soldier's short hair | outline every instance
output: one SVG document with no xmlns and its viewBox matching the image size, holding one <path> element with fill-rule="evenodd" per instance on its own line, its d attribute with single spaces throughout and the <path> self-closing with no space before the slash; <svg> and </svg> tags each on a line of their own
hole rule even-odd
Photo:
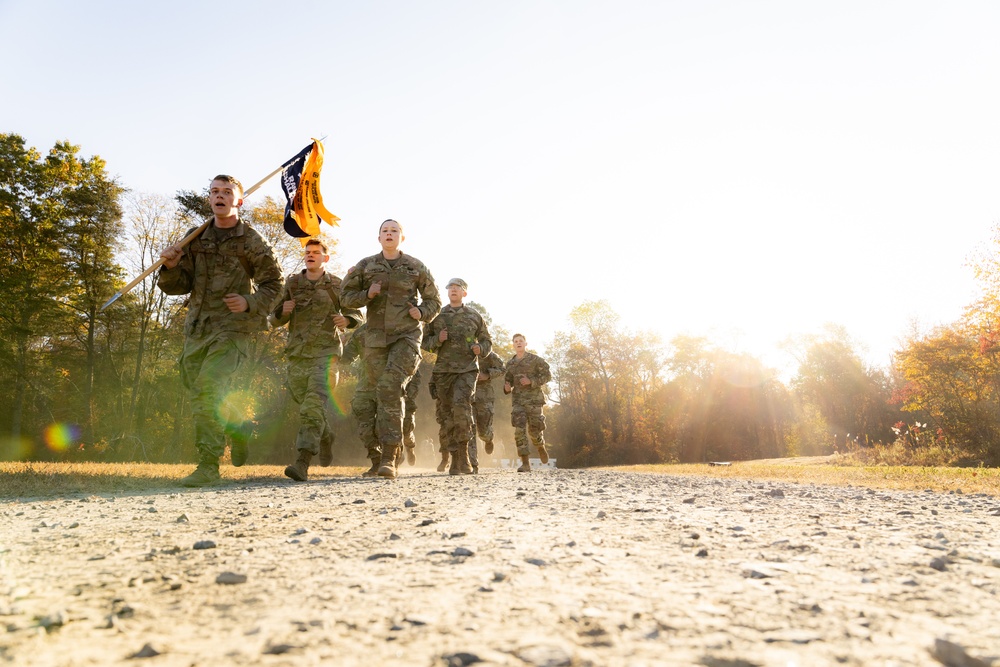
<svg viewBox="0 0 1000 667">
<path fill-rule="evenodd" d="M 319 245 L 321 248 L 324 254 L 329 254 L 329 250 L 327 244 L 321 240 L 317 238 L 313 237 L 306 242 L 305 247 L 312 245 Z"/>
<path fill-rule="evenodd" d="M 512 341 L 517 338 L 519 337 L 525 340 L 526 342 L 526 338 L 523 334 L 519 333 L 515 333 L 512 337 Z"/>
<path fill-rule="evenodd" d="M 237 186 L 239 190 L 239 194 L 242 199 L 244 193 L 244 189 L 242 184 L 239 180 L 232 176 L 227 174 L 219 174 L 214 177 L 211 181 L 222 181 Z"/>
<path fill-rule="evenodd" d="M 395 220 L 390 218 L 385 220 L 381 224 L 380 222 L 379 232 L 381 232 L 382 228 L 386 223 L 391 222 L 395 223 L 399 228 L 401 235 L 403 232 L 403 226 L 399 222 Z"/>
</svg>

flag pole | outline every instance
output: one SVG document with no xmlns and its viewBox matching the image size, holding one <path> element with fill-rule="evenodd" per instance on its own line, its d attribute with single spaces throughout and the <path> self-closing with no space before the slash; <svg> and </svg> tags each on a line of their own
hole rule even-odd
<svg viewBox="0 0 1000 667">
<path fill-rule="evenodd" d="M 134 279 L 114 295 L 100 308 L 99 312 L 103 312 L 108 307 L 122 296 L 127 293 L 154 271 L 161 267 L 165 260 L 161 257 L 148 268 L 140 275 Z M 189 244 L 196 238 L 211 224 L 215 217 L 206 220 L 197 228 L 187 235 L 179 242 L 175 245 L 182 248 Z M 244 199 L 258 189 L 271 178 L 283 170 L 283 164 L 246 190 L 243 194 Z"/>
</svg>

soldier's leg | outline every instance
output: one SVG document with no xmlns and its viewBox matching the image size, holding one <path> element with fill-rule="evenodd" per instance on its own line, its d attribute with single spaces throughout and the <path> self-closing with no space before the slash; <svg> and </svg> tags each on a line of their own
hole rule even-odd
<svg viewBox="0 0 1000 667">
<path fill-rule="evenodd" d="M 324 367 L 321 379 L 327 397 L 322 406 L 322 431 L 319 442 L 319 466 L 329 466 L 333 460 L 333 449 L 335 438 L 330 416 L 330 408 L 331 404 L 330 397 L 337 387 L 339 380 L 339 373 L 337 369 L 337 357 L 330 357 L 322 360 Z"/>
<path fill-rule="evenodd" d="M 293 397 L 299 404 L 300 425 L 295 445 L 297 456 L 295 463 L 285 469 L 285 475 L 298 481 L 306 481 L 310 459 L 319 453 L 320 442 L 327 428 L 326 406 L 328 401 L 327 374 L 327 365 L 323 359 L 313 359 L 292 359 L 289 363 L 289 387 Z"/>
<path fill-rule="evenodd" d="M 243 340 L 240 336 L 220 335 L 209 338 L 191 338 L 186 342 L 181 361 L 182 379 L 190 394 L 195 427 L 195 438 L 199 456 L 198 470 L 181 481 L 186 486 L 201 486 L 219 479 L 218 466 L 225 447 L 225 428 L 220 411 L 230 380 L 237 370 L 245 355 Z"/>
<path fill-rule="evenodd" d="M 460 457 L 458 468 L 463 473 L 478 472 L 478 458 L 475 446 L 475 428 L 472 404 L 474 399 L 477 372 L 456 374 L 451 387 L 452 403 L 451 407 L 452 439 L 454 446 Z"/>
<path fill-rule="evenodd" d="M 485 451 L 487 455 L 492 455 L 494 448 L 494 433 L 493 429 L 494 409 L 494 404 L 492 400 L 477 398 L 474 404 L 475 418 L 476 428 L 479 436 L 484 442 Z"/>
<path fill-rule="evenodd" d="M 359 386 L 351 400 L 352 413 L 356 421 L 358 437 L 366 449 L 367 457 L 371 462 L 371 468 L 362 474 L 366 477 L 376 477 L 381 457 L 381 450 L 378 445 L 375 428 L 377 405 L 373 388 Z"/>
<path fill-rule="evenodd" d="M 537 449 L 541 463 L 545 464 L 548 463 L 549 457 L 545 445 L 544 435 L 543 432 L 545 428 L 545 418 L 543 414 L 541 405 L 533 405 L 528 407 L 527 414 L 527 428 L 530 439 Z"/>
<path fill-rule="evenodd" d="M 526 429 L 527 425 L 527 413 L 524 405 L 516 402 L 512 405 L 511 423 L 514 428 L 515 443 L 518 455 L 523 463 L 518 469 L 519 472 L 530 472 L 529 455 L 530 457 L 529 443 Z"/>
<path fill-rule="evenodd" d="M 417 410 L 417 396 L 419 388 L 419 382 L 416 382 L 418 376 L 414 376 L 407 384 L 404 391 L 403 441 L 407 461 L 410 466 L 415 465 L 415 453 L 414 449 L 416 444 L 414 435 L 415 425 L 415 414 Z"/>
<path fill-rule="evenodd" d="M 439 427 L 439 445 L 438 449 L 441 457 L 437 467 L 437 472 L 444 472 L 450 460 L 449 444 L 450 440 L 450 423 L 449 418 L 450 402 L 446 396 L 442 394 L 442 387 L 447 387 L 447 382 L 442 375 L 435 375 L 431 381 L 434 388 L 435 406 L 435 419 Z M 442 384 L 438 384 L 439 377 Z"/>
<path fill-rule="evenodd" d="M 378 408 L 376 419 L 376 430 L 382 453 L 379 471 L 381 477 L 395 478 L 397 473 L 395 459 L 398 448 L 402 447 L 403 390 L 406 383 L 416 370 L 419 357 L 419 349 L 416 343 L 408 339 L 402 339 L 391 344 L 388 348 L 376 349 L 375 355 L 385 360 L 381 373 L 369 376 L 376 378 L 375 389 Z M 373 348 L 366 348 L 366 362 Z"/>
</svg>

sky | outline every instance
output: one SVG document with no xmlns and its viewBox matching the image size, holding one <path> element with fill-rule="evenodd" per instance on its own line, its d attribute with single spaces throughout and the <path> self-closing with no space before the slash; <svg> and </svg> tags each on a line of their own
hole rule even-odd
<svg viewBox="0 0 1000 667">
<path fill-rule="evenodd" d="M 530 346 L 543 352 L 558 331 L 568 331 L 570 311 L 587 301 L 608 300 L 628 331 L 647 331 L 667 342 L 677 335 L 705 336 L 723 349 L 753 354 L 778 369 L 794 363 L 780 347 L 785 339 L 821 333 L 827 323 L 843 326 L 872 364 L 885 366 L 911 333 L 955 321 L 978 294 L 968 259 L 989 245 L 1000 216 L 1000 2 L 983 2 L 564 0 L 481 2 L 461 0 L 272 3 L 0 0 L 0 132 L 15 132 L 43 153 L 63 139 L 105 159 L 109 173 L 133 191 L 165 194 L 206 187 L 212 175 L 224 171 L 252 185 L 315 138 L 324 137 L 323 202 L 338 217 L 339 269 L 378 252 L 377 226 L 390 216 L 404 224 L 403 250 L 425 262 L 442 289 L 451 276 L 467 279 L 470 294 L 503 328 L 527 334 Z M 282 197 L 276 178 L 255 194 Z"/>
</svg>

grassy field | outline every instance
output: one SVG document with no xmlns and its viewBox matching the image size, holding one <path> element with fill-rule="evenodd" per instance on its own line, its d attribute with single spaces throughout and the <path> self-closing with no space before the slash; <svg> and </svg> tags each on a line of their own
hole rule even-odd
<svg viewBox="0 0 1000 667">
<path fill-rule="evenodd" d="M 835 457 L 801 457 L 740 462 L 717 466 L 706 464 L 672 464 L 616 467 L 615 470 L 645 473 L 778 481 L 886 489 L 957 491 L 967 494 L 978 493 L 1000 496 L 1000 468 L 960 468 L 948 467 L 835 465 Z M 193 470 L 191 464 L 0 462 L 0 499 L 46 497 L 79 494 L 121 494 L 165 490 L 179 490 L 178 480 Z M 286 482 L 282 466 L 222 466 L 223 485 L 251 482 Z M 311 468 L 310 475 L 316 479 L 359 475 L 362 469 L 353 467 Z"/>
</svg>

